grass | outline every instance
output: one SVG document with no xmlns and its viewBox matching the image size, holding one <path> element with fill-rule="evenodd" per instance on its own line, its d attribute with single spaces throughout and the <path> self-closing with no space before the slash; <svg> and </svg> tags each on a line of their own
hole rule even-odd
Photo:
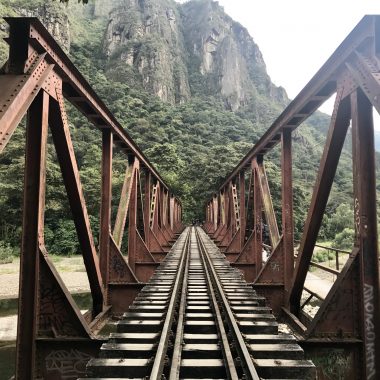
<svg viewBox="0 0 380 380">
<path fill-rule="evenodd" d="M 53 263 L 56 267 L 58 271 L 63 272 L 85 272 L 85 268 L 83 262 L 82 256 L 80 255 L 75 255 L 67 257 L 68 256 L 54 255 L 49 255 Z"/>
<path fill-rule="evenodd" d="M 82 256 L 78 255 L 67 257 L 53 254 L 49 256 L 57 270 L 60 272 L 85 272 L 85 268 L 83 262 Z M 10 259 L 4 260 L 0 260 L 0 264 L 11 264 L 13 265 L 0 266 L 0 274 L 13 274 L 18 273 L 19 269 L 19 258 L 13 255 L 8 258 Z"/>
</svg>

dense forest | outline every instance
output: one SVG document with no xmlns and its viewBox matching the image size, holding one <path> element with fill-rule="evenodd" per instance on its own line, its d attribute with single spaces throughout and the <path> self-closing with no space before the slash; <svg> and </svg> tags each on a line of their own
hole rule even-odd
<svg viewBox="0 0 380 380">
<path fill-rule="evenodd" d="M 176 195 L 183 201 L 186 222 L 196 218 L 203 220 L 204 203 L 232 169 L 259 138 L 288 102 L 285 92 L 271 83 L 256 45 L 247 36 L 247 31 L 225 15 L 223 9 L 210 0 L 196 0 L 180 5 L 171 0 L 144 1 L 172 8 L 174 16 L 168 16 L 169 21 L 175 18 L 182 37 L 172 37 L 177 50 L 169 49 L 167 54 L 174 54 L 179 63 L 174 68 L 166 67 L 161 56 L 160 65 L 148 67 L 150 81 L 146 81 L 139 67 L 127 63 L 130 49 L 134 49 L 134 56 L 149 57 L 156 51 L 165 51 L 164 42 L 152 32 L 129 41 L 123 46 L 107 45 L 107 34 L 114 19 L 108 19 L 108 12 L 114 3 L 120 5 L 124 0 L 92 1 L 85 5 L 70 1 L 68 5 L 40 0 L 0 0 L 0 15 L 37 15 L 48 23 L 53 21 L 52 31 L 58 32 L 63 47 L 86 78 L 158 170 Z M 212 21 L 218 19 L 219 24 L 209 26 L 218 39 L 223 28 L 220 20 L 233 26 L 234 33 L 243 41 L 233 40 L 222 49 L 238 49 L 240 43 L 252 50 L 252 56 L 241 57 L 248 62 L 254 56 L 257 62 L 249 63 L 242 79 L 247 88 L 237 94 L 227 92 L 217 80 L 219 68 L 207 71 L 201 69 L 209 62 L 193 52 L 193 40 L 201 38 L 186 31 L 191 21 L 193 30 L 202 30 L 206 21 L 190 16 L 203 13 L 206 4 L 213 13 Z M 0 254 L 3 259 L 18 251 L 21 226 L 21 207 L 24 155 L 24 124 L 16 130 L 11 141 L 0 158 Z M 297 238 L 301 233 L 330 118 L 318 112 L 294 133 L 294 170 L 295 228 Z M 100 135 L 75 109 L 67 105 L 71 130 L 88 208 L 95 238 L 98 230 L 101 156 Z M 47 171 L 46 234 L 45 238 L 50 252 L 58 254 L 74 254 L 79 250 L 61 178 L 60 170 L 51 145 L 49 145 Z M 348 135 L 320 233 L 320 240 L 329 241 L 342 248 L 349 246 L 352 238 L 353 222 L 350 134 Z M 276 210 L 280 207 L 280 155 L 277 147 L 266 158 L 266 165 Z M 120 190 L 124 168 L 121 156 L 116 155 L 114 178 L 115 198 Z M 157 95 L 155 83 L 166 82 L 165 99 Z M 0 43 L 0 64 L 6 60 L 7 48 L 5 43 Z M 0 25 L 0 38 L 8 32 L 3 21 Z M 140 15 L 131 11 L 131 18 Z"/>
</svg>

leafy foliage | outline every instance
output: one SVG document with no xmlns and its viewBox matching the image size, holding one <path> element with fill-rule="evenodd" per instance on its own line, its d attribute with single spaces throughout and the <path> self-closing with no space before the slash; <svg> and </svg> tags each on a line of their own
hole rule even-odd
<svg viewBox="0 0 380 380">
<path fill-rule="evenodd" d="M 12 262 L 15 255 L 15 250 L 10 244 L 0 240 L 0 264 L 12 263 L 10 262 Z"/>
<path fill-rule="evenodd" d="M 138 73 L 121 61 L 112 61 L 112 65 L 104 54 L 102 43 L 106 25 L 105 19 L 95 17 L 89 12 L 76 8 L 71 4 L 63 10 L 69 15 L 72 39 L 70 57 L 127 131 L 159 171 L 166 182 L 182 200 L 186 222 L 196 218 L 202 220 L 204 203 L 218 187 L 229 172 L 260 137 L 282 109 L 282 105 L 258 93 L 252 102 L 234 113 L 227 110 L 215 88 L 207 87 L 207 80 L 196 69 L 199 65 L 194 56 L 189 57 L 188 68 L 193 96 L 187 103 L 175 105 L 164 103 L 143 90 Z M 322 114 L 318 113 L 293 134 L 295 232 L 298 239 L 301 234 L 328 126 L 328 118 Z M 5 240 L 15 246 L 19 245 L 24 157 L 24 126 L 20 125 L 0 159 L 0 240 Z M 47 175 L 46 228 L 45 239 L 50 251 L 57 254 L 72 254 L 79 250 L 71 214 L 53 146 L 49 143 L 47 162 Z M 101 137 L 76 110 L 68 106 L 71 131 L 95 239 L 98 233 L 100 186 Z M 326 211 L 320 237 L 347 246 L 353 226 L 351 163 L 350 147 L 347 143 L 338 168 L 335 182 Z M 275 209 L 280 210 L 281 195 L 280 152 L 276 149 L 266 157 L 266 165 Z M 118 199 L 123 179 L 125 164 L 121 155 L 116 154 L 113 184 L 115 189 L 114 198 Z M 7 0 L 0 0 L 0 10 L 15 12 Z M 28 1 L 17 0 L 18 6 L 36 5 L 39 0 Z M 0 60 L 4 61 L 6 48 L 0 42 Z"/>
</svg>

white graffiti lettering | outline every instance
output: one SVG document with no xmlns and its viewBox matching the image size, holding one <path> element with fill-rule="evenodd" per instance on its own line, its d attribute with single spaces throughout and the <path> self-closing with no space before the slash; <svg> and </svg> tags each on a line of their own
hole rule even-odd
<svg viewBox="0 0 380 380">
<path fill-rule="evenodd" d="M 375 336 L 374 313 L 374 289 L 372 285 L 368 284 L 364 284 L 364 295 L 365 329 L 365 340 L 366 358 L 367 380 L 371 380 L 376 378 L 375 355 L 375 342 L 376 334 Z"/>
<path fill-rule="evenodd" d="M 85 353 L 78 350 L 73 349 L 69 351 L 63 350 L 53 351 L 45 358 L 46 364 L 46 370 L 48 375 L 52 375 L 53 373 L 57 376 L 62 380 L 74 380 L 81 376 L 83 376 L 87 373 L 85 371 L 86 365 L 91 356 Z"/>
</svg>

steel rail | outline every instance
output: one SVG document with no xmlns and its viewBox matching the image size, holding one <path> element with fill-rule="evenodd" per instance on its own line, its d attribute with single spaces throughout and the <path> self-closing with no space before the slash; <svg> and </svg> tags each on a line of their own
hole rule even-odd
<svg viewBox="0 0 380 380">
<path fill-rule="evenodd" d="M 223 320 L 215 294 L 215 291 L 213 286 L 212 281 L 206 261 L 204 256 L 203 251 L 198 238 L 197 228 L 195 228 L 197 243 L 199 248 L 200 254 L 205 274 L 207 280 L 207 284 L 210 297 L 212 301 L 212 306 L 216 319 L 218 332 L 223 346 L 223 353 L 226 365 L 227 373 L 228 378 L 232 380 L 237 380 L 239 379 L 233 357 L 230 347 L 227 334 L 224 325 Z"/>
<path fill-rule="evenodd" d="M 177 325 L 176 336 L 174 345 L 173 354 L 170 373 L 169 380 L 179 379 L 179 375 L 181 363 L 182 349 L 183 338 L 184 330 L 184 326 L 185 318 L 184 318 L 186 306 L 187 292 L 188 279 L 189 265 L 190 254 L 187 254 L 183 283 L 182 287 L 180 303 Z M 191 227 L 190 229 L 189 236 L 191 236 Z M 190 244 L 190 238 L 189 240 L 189 246 Z"/>
<path fill-rule="evenodd" d="M 161 379 L 163 372 L 165 357 L 167 353 L 168 344 L 173 320 L 175 312 L 177 299 L 180 291 L 181 283 L 184 278 L 185 268 L 185 264 L 186 260 L 189 255 L 190 244 L 191 228 L 189 228 L 180 263 L 176 278 L 172 291 L 172 293 L 167 311 L 167 312 L 156 354 L 149 379 L 154 380 Z"/>
<path fill-rule="evenodd" d="M 256 370 L 251 357 L 232 311 L 228 301 L 224 293 L 224 291 L 209 255 L 197 228 L 196 229 L 196 235 L 199 247 L 203 257 L 205 258 L 207 265 L 211 274 L 211 279 L 215 286 L 221 302 L 221 307 L 223 308 L 227 322 L 230 328 L 230 332 L 232 333 L 234 342 L 240 358 L 245 376 L 247 380 L 261 380 Z"/>
</svg>

